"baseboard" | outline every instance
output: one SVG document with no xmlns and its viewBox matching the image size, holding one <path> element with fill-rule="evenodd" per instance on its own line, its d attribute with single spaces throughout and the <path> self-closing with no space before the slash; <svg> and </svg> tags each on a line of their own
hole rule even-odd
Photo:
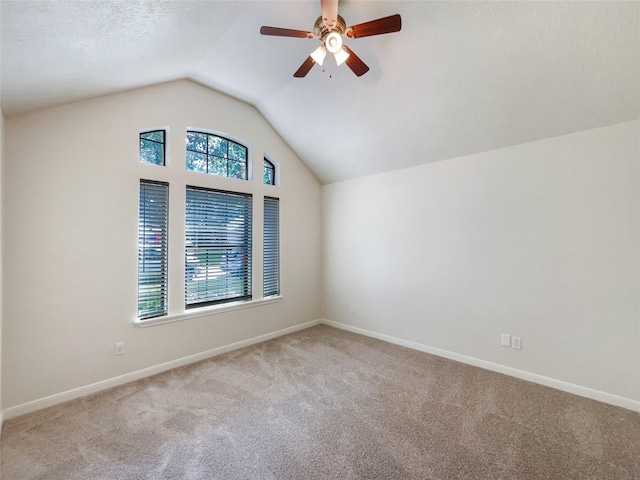
<svg viewBox="0 0 640 480">
<path fill-rule="evenodd" d="M 53 395 L 29 402 L 5 409 L 2 413 L 0 419 L 10 419 L 45 408 L 111 388 L 154 375 L 176 368 L 242 348 L 315 326 L 321 323 L 321 319 L 297 325 L 213 349 L 133 372 Z"/>
<path fill-rule="evenodd" d="M 371 331 L 361 328 L 325 319 L 321 319 L 321 323 L 345 330 L 424 352 L 507 375 L 570 393 L 634 411 L 640 412 L 640 401 L 618 396 L 586 387 L 581 386 L 544 376 L 464 355 L 418 343 Z"/>
<path fill-rule="evenodd" d="M 45 408 L 144 378 L 176 368 L 285 335 L 309 328 L 322 323 L 327 325 L 424 352 L 511 376 L 609 404 L 640 412 L 640 401 L 633 400 L 521 370 L 449 351 L 383 334 L 326 319 L 320 319 L 293 326 L 182 358 L 81 387 L 8 408 L 0 412 L 0 431 L 4 420 L 13 418 Z"/>
</svg>

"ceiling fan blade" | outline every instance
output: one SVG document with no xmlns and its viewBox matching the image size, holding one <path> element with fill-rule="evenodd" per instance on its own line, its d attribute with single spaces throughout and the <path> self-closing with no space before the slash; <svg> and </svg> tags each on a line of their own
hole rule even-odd
<svg viewBox="0 0 640 480">
<path fill-rule="evenodd" d="M 328 26 L 333 26 L 337 22 L 338 12 L 338 0 L 321 0 L 322 16 L 323 19 Z"/>
<path fill-rule="evenodd" d="M 266 26 L 262 26 L 259 32 L 263 35 L 278 36 L 290 37 L 303 38 L 313 38 L 316 36 L 312 32 L 290 29 L 275 27 Z"/>
<path fill-rule="evenodd" d="M 347 36 L 351 38 L 358 38 L 396 32 L 401 30 L 401 17 L 398 13 L 390 16 L 367 22 L 349 27 L 346 32 Z"/>
<path fill-rule="evenodd" d="M 345 45 L 343 45 L 343 49 L 349 53 L 349 57 L 345 61 L 348 67 L 359 77 L 363 75 L 369 71 L 369 67 L 348 47 Z"/>
<path fill-rule="evenodd" d="M 315 63 L 314 59 L 310 56 L 309 55 L 305 61 L 294 74 L 293 76 L 297 78 L 301 78 L 306 76 L 307 74 L 311 69 Z"/>
</svg>

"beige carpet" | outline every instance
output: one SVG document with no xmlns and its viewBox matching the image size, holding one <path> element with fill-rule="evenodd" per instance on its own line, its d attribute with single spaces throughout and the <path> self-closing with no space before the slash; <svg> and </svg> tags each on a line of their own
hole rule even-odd
<svg viewBox="0 0 640 480">
<path fill-rule="evenodd" d="M 640 479 L 640 414 L 419 352 L 325 326 L 313 328 L 5 422 L 1 442 L 2 480 L 55 479 L 577 479 Z"/>
</svg>

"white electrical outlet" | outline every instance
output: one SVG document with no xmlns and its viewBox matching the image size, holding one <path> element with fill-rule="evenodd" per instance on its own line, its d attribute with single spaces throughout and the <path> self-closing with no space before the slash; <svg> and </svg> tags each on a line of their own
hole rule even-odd
<svg viewBox="0 0 640 480">
<path fill-rule="evenodd" d="M 353 313 L 355 312 L 355 305 L 351 305 L 350 308 L 350 312 Z"/>
<path fill-rule="evenodd" d="M 522 348 L 522 344 L 521 337 L 512 336 L 512 348 L 516 349 L 520 349 Z"/>
<path fill-rule="evenodd" d="M 501 333 L 501 346 L 508 347 L 512 346 L 511 345 L 511 336 L 512 335 L 503 333 L 502 335 Z"/>
<path fill-rule="evenodd" d="M 125 353 L 124 345 L 125 347 L 124 342 L 117 342 L 119 343 L 115 343 L 115 356 L 122 355 Z"/>
</svg>

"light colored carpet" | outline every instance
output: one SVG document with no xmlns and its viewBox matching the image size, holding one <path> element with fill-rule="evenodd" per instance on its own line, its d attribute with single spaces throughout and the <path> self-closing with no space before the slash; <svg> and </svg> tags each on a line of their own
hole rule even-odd
<svg viewBox="0 0 640 480">
<path fill-rule="evenodd" d="M 518 479 L 640 479 L 640 414 L 527 382 L 325 326 L 319 326 L 5 422 L 1 443 L 2 480 L 61 479 Z"/>
</svg>

